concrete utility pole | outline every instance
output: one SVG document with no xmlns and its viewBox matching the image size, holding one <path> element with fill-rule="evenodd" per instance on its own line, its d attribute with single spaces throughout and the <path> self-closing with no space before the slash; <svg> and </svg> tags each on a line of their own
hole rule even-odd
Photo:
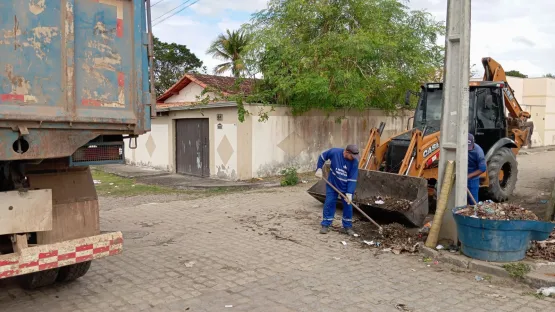
<svg viewBox="0 0 555 312">
<path fill-rule="evenodd" d="M 443 106 L 440 141 L 440 155 L 438 193 L 442 184 L 446 165 L 449 160 L 455 160 L 456 173 L 454 188 L 451 193 L 447 210 L 444 215 L 439 238 L 452 239 L 456 245 L 457 241 L 456 225 L 452 216 L 451 208 L 467 205 L 468 136 L 469 90 L 469 82 L 471 11 L 471 0 L 448 0 L 447 9 L 447 29 L 445 41 L 445 52 Z"/>
</svg>

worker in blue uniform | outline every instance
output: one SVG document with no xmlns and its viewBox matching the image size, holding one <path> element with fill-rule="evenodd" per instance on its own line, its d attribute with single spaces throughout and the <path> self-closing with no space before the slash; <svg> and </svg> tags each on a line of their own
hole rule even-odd
<svg viewBox="0 0 555 312">
<path fill-rule="evenodd" d="M 474 136 L 469 133 L 468 136 L 468 179 L 467 186 L 470 192 L 476 201 L 477 203 L 479 200 L 478 195 L 479 191 L 480 181 L 479 177 L 482 173 L 486 171 L 486 162 L 483 150 L 479 145 L 475 143 Z M 467 197 L 467 201 L 469 205 L 473 205 L 473 202 L 469 195 Z"/>
<path fill-rule="evenodd" d="M 342 223 L 344 232 L 349 235 L 354 235 L 352 228 L 352 199 L 356 186 L 358 174 L 359 154 L 359 150 L 357 145 L 352 144 L 344 148 L 332 148 L 323 152 L 318 159 L 316 175 L 318 178 L 322 178 L 322 168 L 325 162 L 331 160 L 330 173 L 327 180 L 347 197 L 347 202 L 342 197 L 343 211 Z M 326 184 L 326 197 L 323 209 L 323 219 L 321 223 L 321 227 L 320 233 L 324 234 L 328 233 L 331 224 L 335 216 L 336 204 L 339 194 L 332 188 Z"/>
</svg>

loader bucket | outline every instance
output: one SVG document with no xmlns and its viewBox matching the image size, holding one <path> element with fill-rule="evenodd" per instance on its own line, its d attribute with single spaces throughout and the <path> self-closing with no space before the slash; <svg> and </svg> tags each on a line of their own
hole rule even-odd
<svg viewBox="0 0 555 312">
<path fill-rule="evenodd" d="M 411 226 L 422 227 L 429 210 L 428 203 L 428 189 L 427 180 L 423 178 L 407 176 L 377 171 L 359 169 L 356 190 L 353 198 L 353 202 L 366 213 L 377 221 L 396 222 Z M 323 203 L 326 196 L 326 182 L 323 179 L 312 186 L 307 192 L 316 199 Z M 325 168 L 323 177 L 327 178 L 329 168 Z M 340 204 L 340 199 L 336 202 Z"/>
</svg>

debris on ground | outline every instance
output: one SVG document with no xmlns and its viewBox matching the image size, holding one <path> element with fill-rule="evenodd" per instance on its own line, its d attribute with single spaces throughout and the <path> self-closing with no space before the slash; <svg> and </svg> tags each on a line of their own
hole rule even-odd
<svg viewBox="0 0 555 312">
<path fill-rule="evenodd" d="M 414 310 L 410 308 L 407 305 L 403 304 L 397 304 L 396 303 L 395 308 L 401 311 L 411 312 Z"/>
<path fill-rule="evenodd" d="M 534 259 L 539 259 L 546 260 L 551 262 L 555 262 L 555 229 L 550 235 L 548 239 L 543 241 L 533 241 L 530 248 L 527 253 L 528 256 Z"/>
<path fill-rule="evenodd" d="M 363 238 L 372 238 L 372 240 L 362 240 L 363 243 L 370 246 L 374 246 L 383 250 L 384 251 L 390 251 L 395 254 L 399 254 L 403 252 L 415 253 L 418 249 L 419 241 L 419 234 L 415 235 L 408 232 L 406 228 L 402 225 L 397 223 L 384 225 L 382 234 L 377 233 L 374 229 L 368 230 L 362 229 L 358 230 Z"/>
<path fill-rule="evenodd" d="M 419 231 L 421 233 L 427 233 L 425 234 L 429 233 L 429 229 L 430 230 L 433 223 L 433 221 L 430 221 L 426 223 Z"/>
<path fill-rule="evenodd" d="M 495 203 L 489 200 L 485 202 L 481 202 L 476 205 L 466 207 L 455 212 L 457 214 L 470 217 L 492 220 L 533 220 L 537 221 L 538 219 L 537 215 L 519 205 L 508 203 Z"/>
<path fill-rule="evenodd" d="M 388 196 L 380 197 L 382 196 L 373 196 L 369 198 L 365 198 L 357 199 L 357 203 L 358 202 L 363 205 L 374 206 L 393 211 L 405 212 L 411 209 L 412 203 L 411 201 L 404 199 L 393 198 Z"/>
<path fill-rule="evenodd" d="M 539 294 L 541 293 L 544 296 L 548 297 L 553 296 L 555 297 L 555 287 L 544 287 L 537 290 L 538 295 Z"/>
</svg>

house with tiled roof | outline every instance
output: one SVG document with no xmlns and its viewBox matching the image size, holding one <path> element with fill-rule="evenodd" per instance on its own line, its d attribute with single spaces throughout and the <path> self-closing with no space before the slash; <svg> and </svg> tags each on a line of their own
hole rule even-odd
<svg viewBox="0 0 555 312">
<path fill-rule="evenodd" d="M 192 105 L 197 103 L 202 91 L 207 88 L 216 90 L 223 95 L 227 95 L 239 93 L 248 94 L 252 92 L 255 83 L 255 79 L 243 79 L 239 82 L 236 78 L 230 77 L 191 73 L 187 73 L 176 83 L 165 92 L 157 98 L 157 107 L 164 107 L 186 105 Z M 210 96 L 212 98 L 218 96 L 212 92 L 209 92 L 202 97 Z"/>
<path fill-rule="evenodd" d="M 126 146 L 125 155 L 127 163 L 134 165 L 161 169 L 180 174 L 234 180 L 246 180 L 254 178 L 277 175 L 285 168 L 294 167 L 300 172 L 313 170 L 318 156 L 323 150 L 333 146 L 342 146 L 354 142 L 364 147 L 370 128 L 378 126 L 381 121 L 386 121 L 385 137 L 403 130 L 407 123 L 408 116 L 386 116 L 381 110 L 351 111 L 342 111 L 329 114 L 321 111 L 312 111 L 300 116 L 292 116 L 289 108 L 276 106 L 270 111 L 270 107 L 254 103 L 244 105 L 245 109 L 253 115 L 245 117 L 243 122 L 239 122 L 237 103 L 221 99 L 217 94 L 228 95 L 236 93 L 247 94 L 253 90 L 256 80 L 191 73 L 187 73 L 177 82 L 156 99 L 156 118 L 152 118 L 151 131 L 138 138 L 137 148 L 131 149 Z M 257 115 L 261 112 L 267 112 L 269 117 L 266 121 L 260 121 Z M 347 119 L 339 119 L 343 115 Z"/>
</svg>

